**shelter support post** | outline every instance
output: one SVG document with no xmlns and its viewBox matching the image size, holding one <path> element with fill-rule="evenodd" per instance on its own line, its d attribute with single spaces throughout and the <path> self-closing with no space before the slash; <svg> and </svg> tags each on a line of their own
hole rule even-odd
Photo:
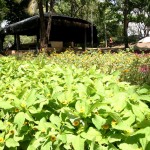
<svg viewBox="0 0 150 150">
<path fill-rule="evenodd" d="M 17 52 L 20 48 L 20 36 L 17 34 L 15 34 L 14 37 L 14 44 L 16 48 Z"/>
<path fill-rule="evenodd" d="M 3 47 L 4 37 L 2 35 L 0 38 L 0 51 L 3 51 Z"/>
<path fill-rule="evenodd" d="M 84 35 L 83 39 L 84 37 L 83 41 L 82 48 L 83 51 L 86 50 L 87 44 L 87 39 L 86 26 L 84 29 L 84 34 L 83 37 Z"/>
<path fill-rule="evenodd" d="M 36 53 L 40 52 L 39 51 L 39 46 L 40 48 L 39 43 L 40 37 L 37 33 L 36 38 Z"/>
<path fill-rule="evenodd" d="M 17 44 L 16 47 L 18 51 L 20 48 L 20 37 L 17 33 L 16 40 L 17 40 L 16 43 Z"/>
<path fill-rule="evenodd" d="M 87 36 L 86 27 L 84 30 L 84 49 L 86 49 L 87 45 Z"/>
<path fill-rule="evenodd" d="M 91 46 L 93 49 L 93 24 L 91 24 Z"/>
</svg>

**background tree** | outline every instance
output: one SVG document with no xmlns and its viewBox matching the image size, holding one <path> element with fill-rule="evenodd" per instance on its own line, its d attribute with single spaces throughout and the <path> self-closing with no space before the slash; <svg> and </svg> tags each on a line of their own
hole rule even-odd
<svg viewBox="0 0 150 150">
<path fill-rule="evenodd" d="M 139 29 L 138 34 L 145 37 L 145 36 L 149 36 L 150 28 L 150 4 L 148 0 L 142 1 L 143 0 L 139 0 L 133 1 L 133 0 L 130 2 L 130 6 L 134 6 L 131 10 L 130 18 L 130 22 L 134 22 L 138 24 L 137 25 Z"/>
<path fill-rule="evenodd" d="M 3 20 L 8 10 L 8 8 L 6 6 L 6 2 L 4 0 L 0 0 L 0 22 Z"/>
<path fill-rule="evenodd" d="M 25 18 L 29 17 L 29 15 L 27 11 L 27 8 L 30 0 L 24 0 L 20 1 L 20 3 L 17 2 L 19 1 L 13 0 L 15 1 L 11 0 L 5 0 L 5 5 L 8 10 L 6 14 L 5 15 L 4 19 L 8 20 L 9 21 L 11 22 L 9 23 L 13 23 L 24 19 Z"/>
<path fill-rule="evenodd" d="M 99 32 L 98 31 L 98 36 L 102 42 L 102 39 L 105 39 L 105 45 L 107 48 L 107 40 L 109 37 L 113 37 L 122 36 L 122 33 L 120 33 L 120 29 L 122 29 L 122 27 L 123 26 L 119 25 L 121 20 L 122 20 L 122 15 L 119 13 L 118 12 L 119 8 L 115 5 L 113 4 L 109 1 L 102 1 L 104 2 L 100 2 L 97 4 L 98 8 L 98 12 L 96 18 L 95 24 L 97 25 L 97 28 Z"/>
</svg>

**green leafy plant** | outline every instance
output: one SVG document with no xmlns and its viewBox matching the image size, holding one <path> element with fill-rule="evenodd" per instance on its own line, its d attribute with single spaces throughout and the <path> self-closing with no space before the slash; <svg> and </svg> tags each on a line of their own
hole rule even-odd
<svg viewBox="0 0 150 150">
<path fill-rule="evenodd" d="M 118 71 L 108 74 L 103 74 L 99 68 L 95 65 L 87 70 L 86 68 L 72 65 L 57 63 L 53 60 L 44 56 L 38 56 L 40 57 L 30 59 L 30 57 L 22 60 L 16 60 L 15 57 L 2 57 L 0 60 L 0 75 L 1 79 L 0 82 L 1 86 L 0 95 L 0 149 L 23 149 L 28 150 L 39 149 L 43 150 L 52 149 L 58 149 L 63 150 L 67 149 L 82 150 L 86 149 L 93 150 L 110 149 L 114 150 L 119 149 L 123 150 L 130 149 L 134 150 L 139 149 L 148 149 L 150 140 L 149 138 L 150 124 L 150 113 L 149 104 L 150 90 L 149 86 L 145 86 L 141 87 L 133 85 L 127 82 L 120 82 L 120 72 Z M 66 55 L 71 55 L 70 53 Z"/>
</svg>

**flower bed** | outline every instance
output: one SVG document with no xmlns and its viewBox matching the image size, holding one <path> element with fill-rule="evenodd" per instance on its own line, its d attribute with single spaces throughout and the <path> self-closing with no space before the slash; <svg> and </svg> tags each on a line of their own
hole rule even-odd
<svg viewBox="0 0 150 150">
<path fill-rule="evenodd" d="M 77 150 L 84 150 L 119 149 L 123 150 L 130 149 L 142 149 L 144 150 L 149 148 L 150 116 L 149 102 L 150 92 L 150 86 L 146 85 L 139 86 L 137 85 L 132 85 L 128 82 L 120 82 L 120 78 L 122 77 L 122 71 L 131 67 L 137 56 L 122 53 L 110 56 L 110 54 L 92 54 L 76 55 L 69 52 L 61 54 L 54 54 L 50 57 L 42 56 L 42 55 L 35 58 L 29 56 L 24 58 L 19 56 L 17 61 L 15 57 L 0 57 L 0 75 L 1 79 L 0 82 L 1 86 L 0 95 L 0 149 L 18 149 L 16 148 L 28 150 L 39 149 L 43 150 L 52 149 L 68 150 L 72 149 Z M 140 59 L 138 55 L 138 60 L 140 60 L 140 65 L 146 62 L 147 58 Z M 127 59 L 128 63 L 124 64 Z"/>
</svg>

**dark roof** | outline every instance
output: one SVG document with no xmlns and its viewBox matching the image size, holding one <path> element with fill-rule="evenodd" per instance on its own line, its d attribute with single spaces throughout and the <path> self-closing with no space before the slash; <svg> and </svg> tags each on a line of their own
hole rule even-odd
<svg viewBox="0 0 150 150">
<path fill-rule="evenodd" d="M 50 40 L 61 41 L 73 41 L 77 42 L 82 43 L 84 42 L 85 32 L 87 37 L 87 42 L 90 42 L 91 40 L 91 26 L 93 29 L 93 42 L 96 43 L 97 41 L 97 32 L 95 26 L 94 26 L 89 22 L 85 20 L 77 18 L 74 18 L 66 16 L 54 14 L 52 14 L 52 24 L 51 29 Z M 23 35 L 35 35 L 39 34 L 40 30 L 40 22 L 39 15 L 36 15 L 31 17 L 15 23 L 9 25 L 4 28 L 0 31 L 0 34 L 7 35 L 12 35 L 16 34 Z M 45 16 L 45 22 L 49 21 L 48 20 L 49 14 L 47 13 L 43 16 Z"/>
</svg>

